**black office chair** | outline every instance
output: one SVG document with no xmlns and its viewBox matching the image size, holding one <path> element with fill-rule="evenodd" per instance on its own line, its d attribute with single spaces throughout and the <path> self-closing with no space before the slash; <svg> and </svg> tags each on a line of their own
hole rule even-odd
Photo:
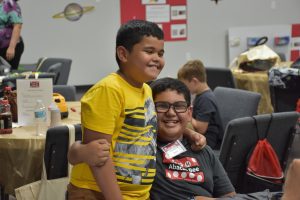
<svg viewBox="0 0 300 200">
<path fill-rule="evenodd" d="M 57 85 L 58 81 L 60 77 L 60 75 L 62 71 L 62 63 L 57 63 L 52 65 L 48 68 L 47 72 L 51 73 L 55 73 L 55 77 L 53 81 L 53 85 Z"/>
<path fill-rule="evenodd" d="M 68 101 L 76 101 L 76 87 L 72 85 L 53 85 L 53 91 L 54 93 L 58 93 L 62 95 L 63 97 L 64 95 L 65 100 Z"/>
<path fill-rule="evenodd" d="M 220 152 L 219 158 L 230 179 L 236 190 L 236 192 L 240 193 L 257 192 L 250 190 L 256 186 L 246 185 L 245 180 L 247 157 L 258 141 L 256 128 L 254 120 L 252 117 L 243 117 L 230 121 L 225 132 Z M 294 128 L 299 115 L 297 112 L 283 112 L 281 113 L 273 113 L 273 117 L 267 137 L 267 139 L 272 146 L 276 153 L 280 162 L 283 172 L 287 167 L 286 163 L 295 132 Z M 271 114 L 265 114 L 263 115 L 259 115 L 253 116 L 256 118 L 259 132 L 259 134 L 263 134 L 267 129 L 268 124 L 271 118 Z M 264 189 L 270 189 L 269 187 Z"/>
<path fill-rule="evenodd" d="M 45 150 L 44 155 L 44 159 L 47 175 L 47 179 L 54 179 L 58 178 L 65 177 L 68 175 L 68 160 L 67 158 L 69 142 L 69 131 L 68 127 L 64 125 L 65 126 L 59 126 L 51 128 L 48 129 L 46 137 Z M 81 140 L 82 133 L 80 124 L 76 124 L 75 127 L 75 141 L 77 140 Z"/>
<path fill-rule="evenodd" d="M 62 85 L 66 85 L 68 81 L 70 71 L 72 62 L 72 60 L 67 58 L 51 58 L 43 57 L 45 58 L 40 58 L 37 65 L 36 71 L 43 72 L 54 72 L 59 75 L 58 76 L 57 79 L 54 84 Z"/>
<path fill-rule="evenodd" d="M 220 114 L 221 119 L 223 126 L 223 130 L 225 130 L 228 123 L 230 121 L 237 118 L 256 115 L 260 99 L 261 99 L 261 94 L 255 92 L 244 90 L 234 88 L 220 87 L 216 87 L 214 91 L 213 91 L 216 98 Z"/>
<path fill-rule="evenodd" d="M 219 86 L 223 87 L 236 88 L 235 80 L 231 71 L 229 68 L 222 68 L 210 67 L 206 67 L 207 81 L 209 87 L 213 90 L 217 87 Z"/>
</svg>

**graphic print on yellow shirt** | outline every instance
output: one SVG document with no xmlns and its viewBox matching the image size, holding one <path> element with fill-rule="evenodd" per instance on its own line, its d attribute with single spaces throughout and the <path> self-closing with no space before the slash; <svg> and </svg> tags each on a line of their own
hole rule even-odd
<svg viewBox="0 0 300 200">
<path fill-rule="evenodd" d="M 150 98 L 146 100 L 144 107 L 139 107 L 132 109 L 125 109 L 125 116 L 124 123 L 122 127 L 119 135 L 116 141 L 113 159 L 116 167 L 118 181 L 127 183 L 143 185 L 147 185 L 152 184 L 155 170 L 155 160 L 152 155 L 156 155 L 156 143 L 155 139 L 156 133 L 156 116 L 153 112 L 154 108 L 153 100 Z"/>
</svg>

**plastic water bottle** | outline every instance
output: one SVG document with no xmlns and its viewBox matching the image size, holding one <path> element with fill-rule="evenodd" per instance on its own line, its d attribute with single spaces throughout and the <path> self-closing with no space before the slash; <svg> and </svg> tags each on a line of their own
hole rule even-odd
<svg viewBox="0 0 300 200">
<path fill-rule="evenodd" d="M 42 100 L 38 99 L 36 102 L 36 105 L 34 110 L 34 114 L 36 130 L 36 135 L 44 135 L 46 133 L 47 121 L 47 113 L 46 108 L 43 103 Z"/>
<path fill-rule="evenodd" d="M 53 127 L 61 125 L 61 115 L 60 111 L 55 102 L 52 102 L 48 109 L 50 112 L 50 128 Z"/>
</svg>

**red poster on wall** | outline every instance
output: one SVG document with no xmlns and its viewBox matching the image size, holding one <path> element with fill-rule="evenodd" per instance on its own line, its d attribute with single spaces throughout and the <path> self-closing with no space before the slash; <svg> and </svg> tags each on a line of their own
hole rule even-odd
<svg viewBox="0 0 300 200">
<path fill-rule="evenodd" d="M 300 24 L 292 24 L 292 30 L 291 34 L 292 38 L 291 51 L 291 56 L 290 60 L 292 61 L 296 61 L 300 56 Z"/>
<path fill-rule="evenodd" d="M 161 27 L 164 32 L 165 37 L 165 41 L 172 41 L 187 40 L 187 5 L 186 0 L 120 0 L 121 18 L 121 25 L 131 19 L 141 19 L 157 23 Z"/>
</svg>

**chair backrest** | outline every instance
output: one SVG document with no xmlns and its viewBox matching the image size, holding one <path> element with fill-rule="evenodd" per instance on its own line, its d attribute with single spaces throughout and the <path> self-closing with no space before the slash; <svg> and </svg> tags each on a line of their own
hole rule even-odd
<svg viewBox="0 0 300 200">
<path fill-rule="evenodd" d="M 244 117 L 230 121 L 225 132 L 220 152 L 219 158 L 237 192 L 241 193 L 245 192 L 246 188 L 251 186 L 247 185 L 243 185 L 244 181 L 244 176 L 246 172 L 247 158 L 249 153 L 255 146 L 258 140 L 257 131 L 253 117 Z M 284 112 L 280 113 L 273 113 L 273 117 L 267 137 L 267 139 L 274 149 L 278 157 L 283 170 L 285 170 L 290 147 L 292 143 L 294 134 L 295 133 L 294 128 L 299 114 L 296 112 Z M 256 118 L 258 130 L 260 135 L 265 134 L 269 122 L 271 118 L 271 114 L 266 114 L 262 115 L 252 116 Z"/>
<path fill-rule="evenodd" d="M 63 97 L 64 95 L 65 100 L 68 101 L 76 101 L 76 87 L 72 85 L 53 85 L 53 91 L 54 93 L 58 93 L 62 95 Z"/>
<path fill-rule="evenodd" d="M 261 94 L 255 92 L 244 90 L 233 88 L 220 87 L 216 87 L 214 91 L 216 98 L 220 114 L 223 127 L 224 131 L 228 122 L 234 119 L 243 117 L 252 116 L 257 114 L 258 105 L 261 97 Z"/>
<path fill-rule="evenodd" d="M 67 126 L 63 125 L 64 126 L 59 126 L 51 128 L 48 129 L 46 137 L 45 150 L 44 155 L 44 159 L 47 175 L 47 179 L 54 179 L 58 178 L 65 177 L 68 175 L 68 160 L 67 158 L 69 142 L 69 130 Z M 76 123 L 75 128 L 75 140 L 81 140 L 82 133 L 81 130 L 81 125 Z"/>
<path fill-rule="evenodd" d="M 217 87 L 219 86 L 223 87 L 236 88 L 235 80 L 231 71 L 229 68 L 222 68 L 210 67 L 206 67 L 207 81 L 209 87 L 213 90 Z"/>
<path fill-rule="evenodd" d="M 57 80 L 56 84 L 58 84 L 62 85 L 67 84 L 71 67 L 72 61 L 71 59 L 65 58 L 48 58 L 46 57 L 39 60 L 37 68 L 36 70 L 42 72 L 49 72 L 49 68 L 55 64 L 60 63 L 61 65 L 61 67 L 56 67 L 59 68 L 59 78 Z M 55 71 L 56 74 L 58 71 Z"/>
<path fill-rule="evenodd" d="M 49 67 L 47 72 L 51 73 L 55 73 L 56 76 L 55 77 L 53 83 L 53 85 L 57 85 L 58 81 L 60 77 L 60 75 L 62 71 L 62 63 L 58 63 L 54 64 Z"/>
</svg>

